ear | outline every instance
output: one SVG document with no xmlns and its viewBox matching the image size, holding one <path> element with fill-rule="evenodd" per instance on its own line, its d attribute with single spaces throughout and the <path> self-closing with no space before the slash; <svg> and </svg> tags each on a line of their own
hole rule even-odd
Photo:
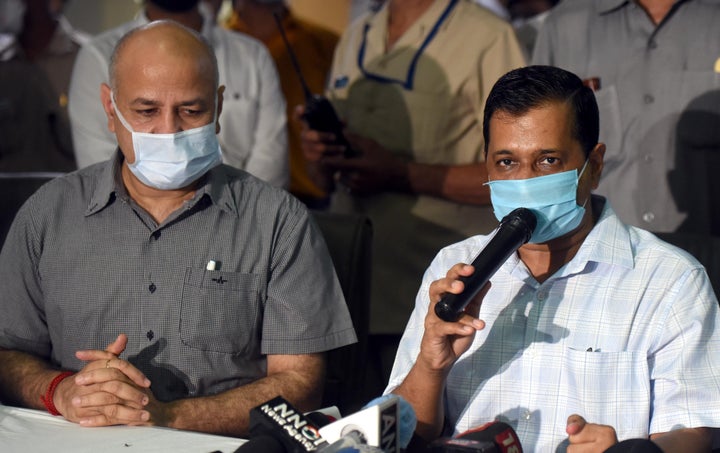
<svg viewBox="0 0 720 453">
<path fill-rule="evenodd" d="M 226 86 L 222 85 L 218 87 L 217 94 L 217 107 L 216 130 L 217 135 L 221 129 L 219 120 L 222 110 L 224 95 L 225 87 Z"/>
<path fill-rule="evenodd" d="M 592 190 L 594 190 L 598 187 L 604 165 L 604 156 L 606 148 L 605 143 L 597 143 L 588 156 L 589 165 L 592 177 Z"/>
<path fill-rule="evenodd" d="M 102 105 L 107 117 L 108 121 L 108 128 L 111 132 L 115 133 L 115 113 L 114 109 L 112 105 L 111 94 L 111 90 L 110 86 L 105 83 L 102 83 L 100 89 L 100 94 Z"/>
</svg>

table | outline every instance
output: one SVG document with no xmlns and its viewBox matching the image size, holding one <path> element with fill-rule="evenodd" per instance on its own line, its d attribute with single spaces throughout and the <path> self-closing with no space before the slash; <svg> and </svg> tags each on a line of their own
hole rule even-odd
<svg viewBox="0 0 720 453">
<path fill-rule="evenodd" d="M 70 422 L 59 416 L 55 417 L 46 412 L 34 410 L 0 405 L 0 452 L 5 453 L 67 452 L 72 453 L 127 453 L 172 452 L 209 453 L 213 452 L 232 453 L 246 441 L 241 439 L 158 427 L 142 427 L 120 426 L 89 428 Z"/>
</svg>

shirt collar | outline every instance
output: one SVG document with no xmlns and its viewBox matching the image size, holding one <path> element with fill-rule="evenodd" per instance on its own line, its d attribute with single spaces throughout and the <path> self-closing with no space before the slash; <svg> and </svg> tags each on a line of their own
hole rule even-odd
<svg viewBox="0 0 720 453">
<path fill-rule="evenodd" d="M 624 7 L 631 3 L 631 0 L 596 0 L 596 9 L 599 15 L 605 14 L 617 9 Z"/>
<path fill-rule="evenodd" d="M 435 25 L 451 0 L 436 0 L 431 5 L 406 31 L 395 44 L 394 48 L 401 48 L 403 43 L 406 44 L 422 42 Z M 367 22 L 370 27 L 368 34 L 368 44 L 374 46 L 379 46 L 384 50 L 387 33 L 387 28 L 389 16 L 389 2 L 386 1 L 377 13 L 370 15 Z M 447 26 L 448 20 L 442 25 L 442 29 Z"/>
<path fill-rule="evenodd" d="M 57 16 L 57 27 L 47 48 L 46 52 L 52 55 L 61 55 L 75 52 L 78 48 L 89 41 L 89 35 L 87 35 L 74 29 L 64 15 Z"/>
<path fill-rule="evenodd" d="M 213 32 L 216 26 L 213 21 L 209 18 L 203 16 L 203 22 L 202 29 L 200 34 L 213 46 L 214 40 Z M 135 20 L 137 26 L 141 26 L 150 23 L 149 19 L 144 8 L 137 13 Z"/>
<path fill-rule="evenodd" d="M 230 187 L 230 180 L 228 174 L 228 167 L 224 165 L 219 165 L 209 170 L 203 179 L 203 183 L 198 189 L 199 195 L 207 194 L 214 205 L 215 205 L 224 211 L 239 218 L 239 213 L 237 208 L 236 197 L 233 193 Z M 245 174 L 246 178 L 249 175 Z"/>
<path fill-rule="evenodd" d="M 596 9 L 599 15 L 606 14 L 626 6 L 630 4 L 635 2 L 635 0 L 595 0 L 596 4 Z M 676 0 L 675 4 L 676 3 L 686 3 L 692 0 Z"/>
<path fill-rule="evenodd" d="M 583 271 L 589 262 L 604 263 L 613 266 L 619 266 L 629 269 L 633 268 L 634 264 L 633 248 L 627 225 L 621 222 L 612 209 L 608 201 L 604 197 L 593 195 L 592 199 L 593 209 L 602 209 L 598 221 L 585 239 L 577 254 L 568 264 L 562 274 L 566 275 Z"/>
<path fill-rule="evenodd" d="M 634 263 L 633 248 L 627 226 L 620 221 L 605 198 L 597 195 L 592 196 L 593 209 L 602 210 L 599 219 L 585 239 L 577 253 L 572 259 L 550 277 L 547 281 L 551 281 L 584 272 L 589 263 L 593 262 L 633 269 Z M 532 285 L 538 285 L 520 259 L 517 254 L 513 254 L 502 266 L 505 271 Z"/>
<path fill-rule="evenodd" d="M 231 30 L 249 34 L 249 28 L 247 24 L 240 16 L 237 12 L 233 11 L 232 13 L 224 23 L 225 27 Z M 282 18 L 282 26 L 286 34 L 289 34 L 290 32 L 300 28 L 300 24 L 291 11 L 287 10 L 287 11 Z M 277 36 L 279 36 L 278 32 Z"/>
<path fill-rule="evenodd" d="M 118 197 L 128 197 L 121 178 L 121 168 L 123 157 L 120 151 L 116 150 L 114 157 L 109 161 L 103 164 L 97 177 L 97 184 L 84 216 L 90 216 L 102 210 L 113 202 Z M 194 196 L 190 202 L 193 206 L 206 195 L 214 205 L 226 212 L 238 216 L 238 212 L 234 197 L 229 186 L 229 181 L 225 166 L 219 165 L 208 171 L 201 180 Z"/>
<path fill-rule="evenodd" d="M 115 199 L 116 181 L 120 181 L 120 167 L 122 160 L 122 156 L 118 148 L 112 159 L 102 164 L 100 168 L 99 173 L 96 177 L 96 185 L 87 208 L 85 212 L 85 216 L 90 216 L 100 211 L 110 204 Z"/>
</svg>

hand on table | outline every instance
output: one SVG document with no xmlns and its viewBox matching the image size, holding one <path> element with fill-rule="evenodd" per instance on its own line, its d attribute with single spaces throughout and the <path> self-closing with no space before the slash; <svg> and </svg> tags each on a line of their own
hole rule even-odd
<svg viewBox="0 0 720 453">
<path fill-rule="evenodd" d="M 117 339 L 104 350 L 85 350 L 76 352 L 76 357 L 89 363 L 75 375 L 60 382 L 55 392 L 53 400 L 60 413 L 67 419 L 85 426 L 129 425 L 148 424 L 151 417 L 146 407 L 154 399 L 150 390 L 150 382 L 143 373 L 128 362 L 119 358 L 127 344 L 127 336 L 120 334 Z"/>
</svg>

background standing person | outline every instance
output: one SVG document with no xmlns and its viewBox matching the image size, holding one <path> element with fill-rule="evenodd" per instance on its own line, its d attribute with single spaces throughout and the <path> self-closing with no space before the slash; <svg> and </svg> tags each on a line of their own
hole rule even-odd
<svg viewBox="0 0 720 453">
<path fill-rule="evenodd" d="M 533 63 L 554 65 L 576 73 L 594 89 L 600 109 L 600 138 L 607 146 L 605 171 L 597 193 L 607 196 L 619 216 L 624 222 L 657 232 L 687 231 L 720 235 L 720 221 L 712 231 L 708 222 L 698 222 L 688 214 L 695 209 L 704 219 L 715 203 L 700 205 L 695 201 L 706 200 L 707 187 L 699 187 L 694 182 L 706 180 L 705 171 L 715 176 L 719 168 L 709 166 L 698 150 L 708 149 L 715 154 L 720 150 L 720 57 L 720 2 L 699 0 L 574 0 L 560 3 L 550 14 L 539 34 L 534 52 Z M 711 119 L 698 122 L 697 117 Z M 688 167 L 701 171 L 686 171 Z"/>
<path fill-rule="evenodd" d="M 158 21 L 133 30 L 120 40 L 110 60 L 110 85 L 102 84 L 101 98 L 110 130 L 116 134 L 118 149 L 112 159 L 55 179 L 36 192 L 18 213 L 0 254 L 0 399 L 3 403 L 47 410 L 84 426 L 153 425 L 237 436 L 247 435 L 250 409 L 280 394 L 303 412 L 317 408 L 321 402 L 325 365 L 324 352 L 357 341 L 327 249 L 306 208 L 283 189 L 275 188 L 244 171 L 222 164 L 217 135 L 225 97 L 212 47 L 195 32 L 173 21 Z"/>
<path fill-rule="evenodd" d="M 244 170 L 278 187 L 288 187 L 287 137 L 284 99 L 278 81 L 277 71 L 269 54 L 261 43 L 247 36 L 231 32 L 216 25 L 214 17 L 204 17 L 199 10 L 198 0 L 147 0 L 140 15 L 134 20 L 94 37 L 79 53 L 73 73 L 70 91 L 70 112 L 78 166 L 83 167 L 106 159 L 111 156 L 116 146 L 112 134 L 107 131 L 101 106 L 97 96 L 100 85 L 107 82 L 107 66 L 114 44 L 129 30 L 154 20 L 171 19 L 202 33 L 212 45 L 219 61 L 220 83 L 226 87 L 224 110 L 219 137 L 225 163 Z"/>
<path fill-rule="evenodd" d="M 62 5 L 52 6 L 50 0 L 0 0 L 0 65 L 0 172 L 67 172 L 76 168 L 68 112 L 68 91 L 73 64 L 80 47 L 89 37 L 72 27 L 62 14 Z"/>
<path fill-rule="evenodd" d="M 318 186 L 308 175 L 307 162 L 303 154 L 300 139 L 302 123 L 292 120 L 294 107 L 305 102 L 305 95 L 297 73 L 292 63 L 290 55 L 280 33 L 274 14 L 281 18 L 281 22 L 309 89 L 316 94 L 322 94 L 328 78 L 334 50 L 339 36 L 329 30 L 297 18 L 287 6 L 285 0 L 233 0 L 233 13 L 227 24 L 229 29 L 245 33 L 258 39 L 266 45 L 277 67 L 281 88 L 287 104 L 289 165 L 290 169 L 290 192 L 311 208 L 324 209 L 328 203 L 328 194 Z"/>
<path fill-rule="evenodd" d="M 497 224 L 489 207 L 481 205 L 489 203 L 483 159 L 482 130 L 482 111 L 485 98 L 495 80 L 510 69 L 524 65 L 524 60 L 511 26 L 485 9 L 467 0 L 389 0 L 375 13 L 370 13 L 354 22 L 344 33 L 336 49 L 327 94 L 347 126 L 347 135 L 357 156 L 346 159 L 330 135 L 307 129 L 303 134 L 305 156 L 312 162 L 315 180 L 325 189 L 333 192 L 330 211 L 366 214 L 372 220 L 374 236 L 370 331 L 372 340 L 380 340 L 385 344 L 371 346 L 370 351 L 387 351 L 387 372 L 401 333 L 412 309 L 411 302 L 424 270 L 438 249 L 468 235 L 491 231 Z"/>
</svg>

